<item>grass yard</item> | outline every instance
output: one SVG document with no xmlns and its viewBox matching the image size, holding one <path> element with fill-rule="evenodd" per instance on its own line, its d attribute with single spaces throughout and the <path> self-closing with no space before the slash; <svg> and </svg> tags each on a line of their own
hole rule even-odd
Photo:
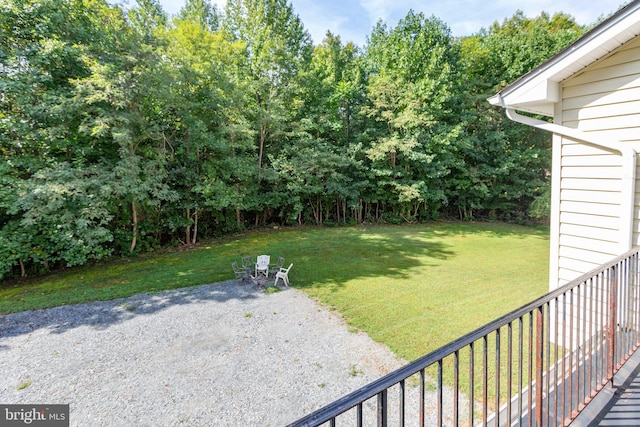
<svg viewBox="0 0 640 427">
<path fill-rule="evenodd" d="M 376 227 L 363 230 L 355 229 L 352 237 L 338 239 L 332 234 L 326 235 L 326 244 L 317 246 L 318 256 L 323 261 L 324 270 L 314 279 L 307 276 L 301 284 L 307 293 L 339 311 L 351 325 L 366 332 L 375 340 L 386 344 L 398 355 L 408 360 L 413 360 L 510 311 L 546 293 L 548 289 L 548 267 L 549 245 L 547 228 L 531 228 L 500 224 L 459 224 L 440 223 L 423 226 Z M 305 263 L 313 259 L 304 255 Z"/>
<path fill-rule="evenodd" d="M 213 241 L 191 250 L 145 256 L 74 269 L 22 282 L 0 285 L 0 313 L 5 313 L 128 296 L 134 294 L 210 283 L 232 279 L 231 262 L 246 254 L 267 254 L 286 257 L 285 267 L 294 262 L 290 275 L 292 285 L 340 312 L 353 327 L 365 331 L 374 339 L 387 345 L 402 358 L 412 360 L 545 293 L 548 285 L 548 229 L 499 224 L 441 223 L 421 225 L 286 229 L 254 232 Z"/>
</svg>

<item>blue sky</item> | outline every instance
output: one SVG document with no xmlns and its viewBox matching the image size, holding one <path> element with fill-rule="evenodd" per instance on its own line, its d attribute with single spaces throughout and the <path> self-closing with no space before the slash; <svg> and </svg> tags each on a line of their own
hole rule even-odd
<svg viewBox="0 0 640 427">
<path fill-rule="evenodd" d="M 429 16 L 434 15 L 446 23 L 451 29 L 454 36 L 466 36 L 488 27 L 494 22 L 510 17 L 519 9 L 527 16 L 534 17 L 544 10 L 551 14 L 562 11 L 575 17 L 579 24 L 591 24 L 601 15 L 606 15 L 617 10 L 624 0 L 600 0 L 596 2 L 581 0 L 289 0 L 316 44 L 321 42 L 327 30 L 341 36 L 343 42 L 351 41 L 359 45 L 363 45 L 373 26 L 380 18 L 393 27 L 411 9 Z M 159 0 L 165 11 L 171 14 L 178 12 L 185 0 Z M 222 8 L 227 0 L 211 0 L 215 4 Z"/>
</svg>

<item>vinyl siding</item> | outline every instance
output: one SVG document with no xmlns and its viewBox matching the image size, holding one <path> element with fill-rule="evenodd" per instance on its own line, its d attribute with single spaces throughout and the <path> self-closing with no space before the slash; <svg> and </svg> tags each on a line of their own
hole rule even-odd
<svg viewBox="0 0 640 427">
<path fill-rule="evenodd" d="M 554 289 L 605 263 L 623 251 L 621 233 L 626 232 L 622 219 L 623 197 L 630 197 L 622 193 L 623 160 L 620 153 L 561 137 L 560 166 L 553 169 L 560 172 L 560 192 L 555 199 L 558 204 L 553 209 L 559 209 L 558 219 L 557 260 L 555 275 L 551 275 L 550 289 Z M 564 126 L 591 133 L 607 140 L 633 143 L 640 142 L 640 38 L 636 38 L 562 84 L 562 100 L 556 122 Z M 640 184 L 636 183 L 633 236 L 633 244 L 640 244 Z"/>
</svg>

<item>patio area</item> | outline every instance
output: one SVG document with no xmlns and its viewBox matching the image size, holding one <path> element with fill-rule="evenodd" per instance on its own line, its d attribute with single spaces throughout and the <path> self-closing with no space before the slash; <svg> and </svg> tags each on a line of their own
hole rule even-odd
<svg viewBox="0 0 640 427">
<path fill-rule="evenodd" d="M 287 268 L 284 267 L 285 260 L 282 256 L 274 257 L 273 262 L 270 255 L 243 255 L 240 266 L 237 261 L 232 262 L 232 268 L 237 279 L 244 283 L 253 283 L 255 289 L 264 289 L 268 286 L 278 286 L 279 282 L 284 287 L 289 287 L 290 283 L 288 275 L 293 265 L 291 262 Z"/>
</svg>

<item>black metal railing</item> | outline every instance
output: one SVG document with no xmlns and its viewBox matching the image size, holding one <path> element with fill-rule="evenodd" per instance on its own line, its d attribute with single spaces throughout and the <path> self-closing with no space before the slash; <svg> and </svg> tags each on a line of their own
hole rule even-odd
<svg viewBox="0 0 640 427">
<path fill-rule="evenodd" d="M 477 426 L 482 425 L 566 426 L 607 383 L 613 381 L 613 376 L 639 345 L 640 312 L 639 249 L 635 249 L 603 266 L 532 302 L 454 341 L 294 422 L 289 426 L 350 425 L 429 425 Z"/>
</svg>

